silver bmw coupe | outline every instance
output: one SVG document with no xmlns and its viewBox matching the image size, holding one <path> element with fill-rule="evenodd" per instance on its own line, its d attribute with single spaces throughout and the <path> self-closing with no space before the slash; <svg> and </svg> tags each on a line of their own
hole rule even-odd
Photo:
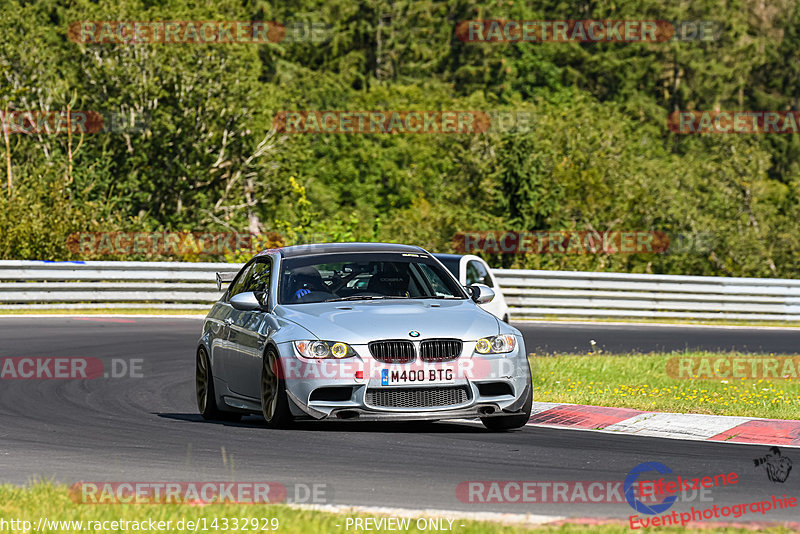
<svg viewBox="0 0 800 534">
<path fill-rule="evenodd" d="M 521 427 L 529 420 L 532 401 L 531 374 L 521 333 L 477 306 L 493 299 L 492 289 L 478 283 L 465 288 L 429 253 L 416 246 L 374 243 L 335 243 L 264 250 L 243 266 L 206 318 L 196 354 L 196 392 L 199 411 L 205 419 L 237 420 L 244 414 L 261 413 L 270 427 L 284 428 L 299 420 L 411 420 L 480 419 L 489 430 L 504 430 Z"/>
</svg>

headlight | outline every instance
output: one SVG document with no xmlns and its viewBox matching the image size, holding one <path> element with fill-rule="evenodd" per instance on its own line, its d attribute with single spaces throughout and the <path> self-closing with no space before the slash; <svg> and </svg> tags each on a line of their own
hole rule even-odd
<svg viewBox="0 0 800 534">
<path fill-rule="evenodd" d="M 516 338 L 512 335 L 501 335 L 486 338 L 482 338 L 478 340 L 475 347 L 475 351 L 482 354 L 508 353 L 513 351 L 516 346 Z"/>
<path fill-rule="evenodd" d="M 303 356 L 310 359 L 324 359 L 328 358 L 341 359 L 355 356 L 355 351 L 346 343 L 330 341 L 308 340 L 295 341 L 294 344 L 298 352 Z"/>
</svg>

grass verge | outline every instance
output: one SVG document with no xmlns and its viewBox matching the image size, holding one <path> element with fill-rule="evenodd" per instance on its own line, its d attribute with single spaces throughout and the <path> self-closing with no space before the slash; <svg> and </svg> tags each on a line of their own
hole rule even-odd
<svg viewBox="0 0 800 534">
<path fill-rule="evenodd" d="M 558 354 L 550 356 L 530 356 L 534 380 L 534 401 L 555 402 L 630 408 L 651 411 L 745 416 L 780 419 L 800 419 L 800 382 L 796 378 L 753 378 L 683 379 L 673 378 L 667 371 L 667 365 L 674 365 L 678 358 L 695 358 L 713 362 L 720 358 L 741 358 L 749 362 L 754 358 L 762 359 L 759 369 L 763 367 L 763 359 L 775 360 L 781 357 L 738 353 L 684 352 L 608 355 L 600 354 Z M 745 369 L 751 369 L 752 365 L 748 363 Z"/>
<path fill-rule="evenodd" d="M 75 503 L 68 497 L 68 488 L 47 483 L 39 483 L 27 488 L 10 485 L 0 485 L 0 519 L 7 521 L 30 521 L 30 531 L 44 533 L 93 532 L 107 534 L 111 532 L 242 532 L 245 519 L 258 518 L 259 528 L 255 532 L 276 532 L 294 534 L 355 532 L 352 528 L 346 528 L 346 517 L 375 517 L 362 515 L 348 515 L 299 509 L 284 505 L 258 505 L 212 504 L 205 505 L 171 504 L 128 505 L 122 504 L 88 505 Z M 567 534 L 590 532 L 604 534 L 628 531 L 627 527 L 620 522 L 598 525 L 569 524 L 532 528 L 521 525 L 507 525 L 491 522 L 468 521 L 456 519 L 452 526 L 452 532 L 459 534 L 511 534 L 530 531 Z M 762 532 L 787 533 L 792 530 L 782 525 L 760 527 Z M 752 532 L 752 529 L 728 527 L 724 531 L 732 533 Z M 412 519 L 408 530 L 401 532 L 432 532 L 417 529 L 416 521 Z M 697 530 L 671 527 L 662 530 L 670 532 L 693 532 Z M 157 525 L 162 520 L 164 528 L 150 529 L 147 522 L 152 521 Z M 277 529 L 261 530 L 261 526 L 274 526 L 273 518 L 277 520 Z M 3 528 L 7 531 L 22 532 L 25 528 L 18 523 L 19 528 Z M 111 521 L 129 521 L 115 528 Z M 234 518 L 239 519 L 239 529 L 233 529 Z M 198 528 L 187 528 L 187 521 L 192 521 Z M 136 528 L 129 522 L 134 522 L 146 528 Z M 40 518 L 46 518 L 38 532 Z M 221 528 L 227 518 L 228 529 Z M 525 510 L 521 513 L 534 513 L 534 510 Z M 370 532 L 389 532 L 375 529 Z M 216 518 L 217 528 L 212 527 Z M 181 520 L 183 528 L 177 527 Z"/>
</svg>

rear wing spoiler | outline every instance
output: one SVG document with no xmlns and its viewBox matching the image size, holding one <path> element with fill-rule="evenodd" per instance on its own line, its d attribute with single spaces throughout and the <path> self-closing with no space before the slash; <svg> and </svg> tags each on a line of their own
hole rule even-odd
<svg viewBox="0 0 800 534">
<path fill-rule="evenodd" d="M 237 273 L 235 272 L 216 272 L 216 281 L 219 292 L 220 290 L 221 292 L 223 283 L 228 283 L 232 282 L 235 277 Z"/>
</svg>

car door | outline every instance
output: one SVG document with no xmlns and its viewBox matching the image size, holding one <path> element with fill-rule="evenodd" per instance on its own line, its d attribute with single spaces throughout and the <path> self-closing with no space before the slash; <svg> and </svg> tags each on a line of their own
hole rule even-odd
<svg viewBox="0 0 800 534">
<path fill-rule="evenodd" d="M 229 381 L 229 363 L 232 353 L 230 335 L 230 326 L 233 321 L 233 309 L 229 302 L 231 296 L 241 292 L 253 265 L 249 264 L 240 271 L 230 285 L 223 300 L 218 303 L 219 311 L 212 320 L 212 329 L 214 336 L 211 344 L 212 358 L 212 370 L 215 380 Z"/>
<path fill-rule="evenodd" d="M 226 360 L 226 368 L 229 378 L 229 388 L 235 393 L 253 398 L 260 398 L 260 378 L 264 343 L 269 333 L 269 315 L 262 310 L 246 311 L 232 309 L 229 330 L 229 355 Z M 255 292 L 265 305 L 268 299 L 272 269 L 272 260 L 268 257 L 256 259 L 241 287 L 237 289 L 237 293 L 246 292 Z"/>
</svg>

